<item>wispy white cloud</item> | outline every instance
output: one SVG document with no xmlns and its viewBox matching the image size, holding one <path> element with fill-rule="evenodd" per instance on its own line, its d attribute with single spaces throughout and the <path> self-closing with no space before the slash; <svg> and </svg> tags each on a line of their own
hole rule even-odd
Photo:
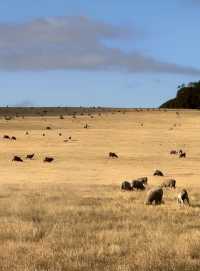
<svg viewBox="0 0 200 271">
<path fill-rule="evenodd" d="M 44 70 L 69 69 L 88 70 L 119 70 L 129 72 L 139 72 L 144 73 L 149 72 L 172 73 L 200 75 L 200 70 L 190 67 L 185 67 L 171 63 L 167 63 L 146 55 L 141 52 L 135 51 L 131 53 L 127 53 L 117 47 L 110 47 L 106 45 L 105 40 L 121 40 L 126 39 L 132 36 L 133 41 L 137 42 L 137 35 L 136 31 L 119 27 L 99 21 L 96 21 L 86 17 L 55 17 L 51 18 L 39 19 L 30 22 L 19 24 L 0 24 L 0 70 L 7 71 L 31 70 L 35 71 Z"/>
</svg>

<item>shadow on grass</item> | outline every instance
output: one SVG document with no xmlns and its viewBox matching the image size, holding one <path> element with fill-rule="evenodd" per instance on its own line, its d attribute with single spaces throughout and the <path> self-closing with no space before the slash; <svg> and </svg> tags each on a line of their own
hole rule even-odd
<svg viewBox="0 0 200 271">
<path fill-rule="evenodd" d="M 195 208 L 200 208 L 200 203 L 196 204 L 191 204 L 190 207 Z"/>
</svg>

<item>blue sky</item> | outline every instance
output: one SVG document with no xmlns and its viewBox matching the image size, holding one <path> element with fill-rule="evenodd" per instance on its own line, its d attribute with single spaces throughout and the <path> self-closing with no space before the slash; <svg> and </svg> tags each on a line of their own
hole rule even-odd
<svg viewBox="0 0 200 271">
<path fill-rule="evenodd" d="M 200 76 L 199 50 L 200 46 L 199 30 L 200 20 L 199 14 L 200 8 L 200 0 L 172 0 L 164 1 L 154 0 L 150 1 L 144 0 L 137 1 L 133 0 L 120 1 L 106 0 L 58 0 L 54 1 L 46 0 L 0 0 L 0 105 L 21 105 L 62 106 L 81 106 L 156 107 L 166 100 L 175 96 L 177 87 L 181 83 L 199 80 Z"/>
</svg>

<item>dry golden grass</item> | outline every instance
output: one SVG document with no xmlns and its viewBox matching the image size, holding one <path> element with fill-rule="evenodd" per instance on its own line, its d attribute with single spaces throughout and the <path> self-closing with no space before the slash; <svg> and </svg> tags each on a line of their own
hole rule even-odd
<svg viewBox="0 0 200 271">
<path fill-rule="evenodd" d="M 182 111 L 179 116 L 174 112 L 145 112 L 136 112 L 95 115 L 95 117 L 83 116 L 75 118 L 66 117 L 62 120 L 58 117 L 16 119 L 8 121 L 0 118 L 0 135 L 9 134 L 17 137 L 17 141 L 0 140 L 0 265 L 0 270 L 35 271 L 73 271 L 78 270 L 91 271 L 143 271 L 200 270 L 200 164 L 200 114 L 196 111 Z M 144 206 L 146 192 L 120 192 L 120 183 L 126 179 L 130 180 L 142 176 L 149 176 L 149 187 L 160 184 L 165 178 L 172 177 L 177 179 L 177 190 L 164 189 L 164 204 L 157 206 Z M 179 207 L 176 202 L 176 196 L 179 190 L 184 187 L 188 190 L 192 207 Z M 36 153 L 36 158 L 31 161 L 26 160 L 22 163 L 11 162 L 14 154 L 20 155 L 24 158 L 28 153 Z M 187 159 L 181 159 L 169 155 L 170 149 L 184 149 L 187 153 Z M 152 177 L 153 171 L 158 168 L 165 173 L 165 177 Z M 46 155 L 55 157 L 55 162 L 48 164 L 41 162 Z M 111 151 L 116 152 L 120 159 L 109 159 L 107 153 Z M 82 129 L 86 122 L 90 125 L 90 129 Z M 72 135 L 72 140 L 68 142 L 62 141 Z M 45 126 L 51 126 L 52 130 L 45 131 Z M 58 136 L 58 132 L 62 132 L 62 137 Z M 25 136 L 27 130 L 31 133 Z M 42 137 L 44 131 L 46 136 Z"/>
</svg>

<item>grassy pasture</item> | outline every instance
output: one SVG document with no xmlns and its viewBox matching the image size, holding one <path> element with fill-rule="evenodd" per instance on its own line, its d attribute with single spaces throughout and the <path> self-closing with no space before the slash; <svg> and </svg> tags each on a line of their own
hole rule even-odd
<svg viewBox="0 0 200 271">
<path fill-rule="evenodd" d="M 200 113 L 196 111 L 180 111 L 178 116 L 175 111 L 145 111 L 141 112 L 113 113 L 94 114 L 94 119 L 87 115 L 78 117 L 66 116 L 62 119 L 55 117 L 33 117 L 17 118 L 7 121 L 3 118 L 0 119 L 0 253 L 0 270 L 35 271 L 62 271 L 88 270 L 101 271 L 143 271 L 200 270 L 200 128 Z M 149 188 L 159 184 L 165 179 L 173 176 L 177 181 L 177 190 L 164 189 L 164 204 L 159 206 L 144 206 L 146 192 L 120 192 L 120 183 L 124 180 L 129 180 L 146 175 L 149 179 Z M 188 190 L 192 207 L 179 207 L 176 203 L 176 195 L 183 187 Z M 11 162 L 13 155 L 19 155 L 23 158 L 30 153 L 36 153 L 33 161 L 26 160 L 22 163 Z M 170 149 L 182 149 L 186 151 L 187 155 L 186 159 L 180 159 L 176 156 L 169 156 Z M 164 171 L 165 177 L 152 177 L 155 168 Z M 48 164 L 41 162 L 45 156 L 54 156 L 55 162 Z M 119 154 L 119 159 L 109 159 L 107 154 L 111 151 Z M 16 141 L 1 139 L 4 134 L 18 137 Z M 89 126 L 88 130 L 83 128 L 86 122 Z M 46 126 L 51 126 L 52 130 L 45 130 Z M 72 140 L 64 142 L 71 135 Z M 29 131 L 29 135 L 25 135 L 25 131 Z M 62 136 L 57 135 L 61 132 Z"/>
</svg>

